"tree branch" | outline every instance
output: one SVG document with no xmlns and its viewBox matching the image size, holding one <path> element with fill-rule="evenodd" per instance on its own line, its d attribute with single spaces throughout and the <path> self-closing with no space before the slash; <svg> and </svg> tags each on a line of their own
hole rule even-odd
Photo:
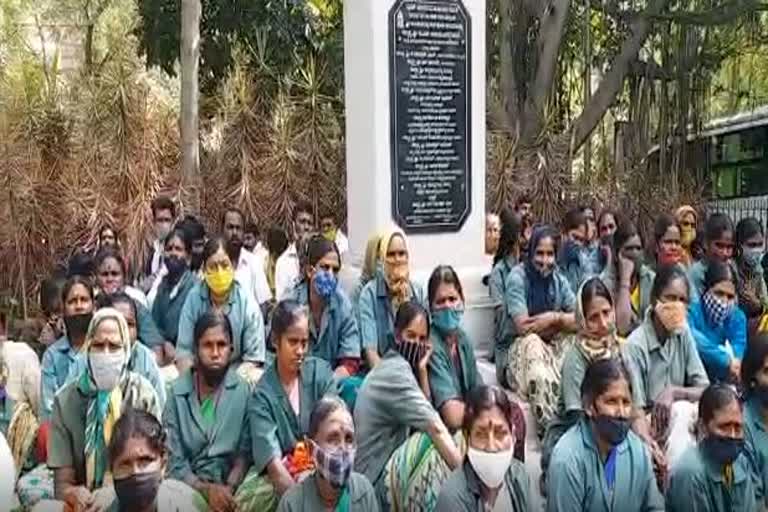
<svg viewBox="0 0 768 512">
<path fill-rule="evenodd" d="M 540 27 L 536 47 L 538 57 L 535 77 L 529 92 L 529 96 L 525 106 L 525 116 L 524 131 L 522 139 L 525 143 L 531 141 L 540 131 L 546 106 L 551 94 L 554 79 L 556 71 L 561 44 L 563 39 L 571 0 L 549 0 L 540 21 Z"/>
<path fill-rule="evenodd" d="M 631 25 L 631 34 L 622 44 L 620 53 L 616 57 L 611 68 L 604 77 L 594 94 L 572 126 L 572 150 L 575 151 L 581 147 L 603 117 L 606 111 L 615 100 L 622 87 L 631 65 L 637 58 L 638 53 L 652 31 L 652 17 L 660 13 L 666 6 L 669 0 L 652 0 L 643 15 L 637 17 Z"/>
<path fill-rule="evenodd" d="M 726 4 L 717 6 L 710 10 L 704 11 L 676 11 L 665 13 L 658 13 L 651 16 L 654 20 L 669 21 L 684 25 L 709 26 L 722 25 L 729 24 L 741 16 L 748 13 L 768 11 L 768 4 L 754 0 L 734 0 Z"/>
</svg>

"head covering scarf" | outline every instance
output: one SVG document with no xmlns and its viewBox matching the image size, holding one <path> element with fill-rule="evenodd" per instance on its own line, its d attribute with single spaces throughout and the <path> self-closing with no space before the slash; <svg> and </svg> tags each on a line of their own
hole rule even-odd
<svg viewBox="0 0 768 512">
<path fill-rule="evenodd" d="M 544 226 L 539 226 L 534 229 L 530 239 L 528 252 L 525 261 L 525 271 L 528 282 L 527 302 L 528 314 L 534 316 L 554 309 L 555 303 L 555 294 L 554 271 L 544 277 L 536 267 L 534 263 L 534 259 L 537 247 L 540 241 L 548 237 L 552 238 L 554 242 L 557 238 L 558 233 L 553 227 L 546 225 Z"/>
<path fill-rule="evenodd" d="M 379 245 L 379 258 L 383 265 L 383 269 L 384 279 L 388 288 L 391 302 L 392 310 L 397 311 L 402 304 L 411 299 L 411 287 L 410 283 L 408 262 L 401 264 L 390 260 L 387 256 L 389 246 L 393 238 L 398 236 L 402 238 L 407 248 L 407 240 L 405 235 L 400 229 L 393 229 L 382 236 Z"/>
<path fill-rule="evenodd" d="M 124 356 L 124 363 L 120 380 L 112 391 L 99 391 L 92 377 L 90 361 L 78 381 L 78 388 L 88 399 L 85 434 L 86 484 L 89 489 L 101 487 L 104 483 L 108 470 L 107 450 L 114 426 L 122 412 L 123 388 L 128 376 L 127 366 L 130 357 L 131 343 L 128 327 L 123 315 L 113 308 L 102 308 L 96 312 L 89 326 L 83 351 L 88 358 L 94 337 L 99 325 L 106 320 L 113 320 L 117 323 Z"/>
<path fill-rule="evenodd" d="M 379 261 L 380 243 L 382 239 L 382 235 L 379 233 L 375 233 L 367 240 L 362 270 L 361 271 L 361 282 L 365 284 L 375 277 Z"/>
<path fill-rule="evenodd" d="M 600 335 L 594 332 L 590 332 L 586 324 L 586 311 L 583 302 L 583 292 L 586 285 L 591 281 L 600 278 L 594 277 L 582 283 L 576 296 L 576 307 L 575 316 L 578 328 L 577 344 L 577 348 L 590 364 L 595 361 L 614 357 L 618 355 L 619 349 L 624 340 L 617 335 L 615 325 L 611 329 L 608 335 Z"/>
</svg>

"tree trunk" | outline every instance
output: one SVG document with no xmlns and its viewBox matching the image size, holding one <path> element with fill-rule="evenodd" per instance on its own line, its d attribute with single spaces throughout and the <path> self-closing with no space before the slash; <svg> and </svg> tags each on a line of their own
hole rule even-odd
<svg viewBox="0 0 768 512">
<path fill-rule="evenodd" d="M 546 108 L 550 97 L 559 59 L 561 44 L 565 34 L 570 4 L 570 0 L 550 0 L 548 5 L 544 8 L 540 20 L 540 25 L 536 48 L 537 59 L 536 64 L 536 73 L 532 85 L 528 91 L 529 96 L 526 104 L 523 137 L 524 143 L 530 143 L 536 138 L 543 127 L 543 122 Z"/>
<path fill-rule="evenodd" d="M 630 29 L 631 35 L 622 43 L 621 50 L 614 60 L 613 65 L 601 81 L 595 93 L 585 106 L 582 112 L 573 125 L 573 152 L 580 148 L 597 126 L 607 110 L 615 100 L 622 88 L 631 64 L 637 57 L 638 53 L 650 34 L 653 26 L 652 17 L 658 14 L 670 0 L 653 0 L 646 10 L 631 23 Z"/>
<path fill-rule="evenodd" d="M 182 189 L 187 209 L 193 212 L 199 212 L 201 186 L 199 158 L 199 123 L 198 118 L 199 96 L 199 80 L 198 76 L 201 9 L 201 0 L 182 0 L 181 34 L 181 134 L 182 172 Z"/>
<path fill-rule="evenodd" d="M 86 28 L 86 31 L 84 45 L 84 67 L 86 74 L 91 74 L 93 69 L 93 50 L 94 30 L 95 28 L 93 22 L 89 22 Z"/>
</svg>

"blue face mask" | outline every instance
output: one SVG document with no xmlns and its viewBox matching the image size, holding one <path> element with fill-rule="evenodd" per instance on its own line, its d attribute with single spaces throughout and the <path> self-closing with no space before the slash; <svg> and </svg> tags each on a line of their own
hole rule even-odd
<svg viewBox="0 0 768 512">
<path fill-rule="evenodd" d="M 563 246 L 561 254 L 561 260 L 564 265 L 577 264 L 581 264 L 583 260 L 584 249 L 581 245 L 567 238 Z"/>
<path fill-rule="evenodd" d="M 460 305 L 459 307 L 451 307 L 435 310 L 432 314 L 432 322 L 435 328 L 444 333 L 451 333 L 457 331 L 460 327 L 462 321 L 464 310 Z"/>
<path fill-rule="evenodd" d="M 334 295 L 338 285 L 338 280 L 334 273 L 323 269 L 318 269 L 315 274 L 314 279 L 314 287 L 316 291 L 323 299 L 328 300 Z"/>
<path fill-rule="evenodd" d="M 700 442 L 701 449 L 715 462 L 721 465 L 725 465 L 732 464 L 742 452 L 744 447 L 744 443 L 743 439 L 732 438 L 713 434 L 712 433 Z"/>
</svg>

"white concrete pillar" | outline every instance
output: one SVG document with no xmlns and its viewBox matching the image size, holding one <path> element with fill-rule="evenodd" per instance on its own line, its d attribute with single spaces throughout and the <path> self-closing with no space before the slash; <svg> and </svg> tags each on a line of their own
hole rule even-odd
<svg viewBox="0 0 768 512">
<path fill-rule="evenodd" d="M 410 191 L 412 198 L 440 203 L 446 197 L 439 192 L 454 186 L 453 197 L 470 202 L 469 211 L 459 229 L 436 228 L 439 232 L 421 233 L 399 223 L 408 234 L 414 278 L 425 283 L 436 264 L 450 264 L 457 270 L 464 286 L 467 303 L 467 326 L 482 352 L 488 350 L 493 328 L 487 288 L 481 284 L 481 277 L 490 272 L 484 250 L 486 125 L 485 93 L 486 89 L 485 0 L 355 0 L 344 4 L 346 148 L 348 221 L 352 266 L 361 264 L 366 239 L 372 234 L 396 223 L 392 205 L 394 166 L 417 167 L 413 159 L 393 158 L 393 112 L 405 113 L 409 121 L 429 119 L 431 129 L 440 129 L 445 116 L 430 109 L 434 106 L 471 129 L 443 132 L 447 157 L 432 167 L 422 167 L 420 183 L 408 182 L 409 169 L 399 173 L 402 190 Z M 456 148 L 466 154 L 466 165 L 470 170 L 466 184 L 472 193 L 462 198 L 453 178 Z M 452 88 L 440 81 L 460 78 L 466 72 L 466 102 L 454 101 L 467 107 L 465 120 L 462 109 L 450 114 Z M 450 67 L 451 45 L 466 44 L 468 60 Z M 404 153 L 423 141 L 403 140 L 407 127 L 399 132 L 399 142 L 406 145 Z M 391 87 L 391 70 L 403 71 L 407 73 Z M 396 109 L 398 87 L 406 89 L 401 109 Z M 437 194 L 417 196 L 415 191 L 428 192 L 437 188 Z M 414 113 L 414 94 L 420 104 Z M 466 25 L 457 24 L 466 17 Z"/>
</svg>

